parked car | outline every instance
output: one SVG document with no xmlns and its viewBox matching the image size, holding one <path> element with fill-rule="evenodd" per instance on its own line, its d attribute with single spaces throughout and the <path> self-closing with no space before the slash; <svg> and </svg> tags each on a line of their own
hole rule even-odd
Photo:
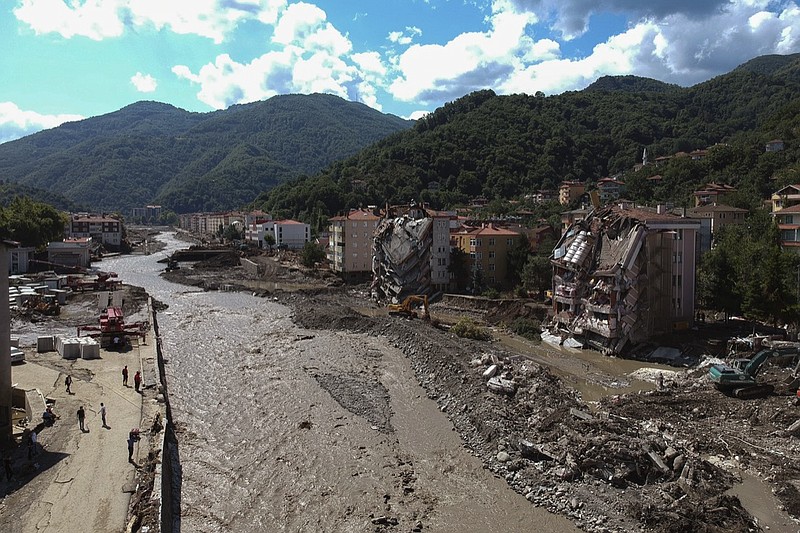
<svg viewBox="0 0 800 533">
<path fill-rule="evenodd" d="M 25 355 L 24 351 L 19 348 L 11 346 L 11 363 L 19 363 L 25 361 Z"/>
</svg>

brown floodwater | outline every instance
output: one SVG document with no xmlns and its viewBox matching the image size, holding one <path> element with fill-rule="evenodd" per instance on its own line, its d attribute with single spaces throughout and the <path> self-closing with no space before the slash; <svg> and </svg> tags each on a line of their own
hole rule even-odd
<svg viewBox="0 0 800 533">
<path fill-rule="evenodd" d="M 333 331 L 307 331 L 294 326 L 288 307 L 243 293 L 202 291 L 166 282 L 157 275 L 162 267 L 155 256 L 135 256 L 110 260 L 103 268 L 115 270 L 123 281 L 144 287 L 151 295 L 170 306 L 159 318 L 173 418 L 178 430 L 181 465 L 181 529 L 185 531 L 294 532 L 374 531 L 377 526 L 397 521 L 397 531 L 409 531 L 419 523 L 424 531 L 455 532 L 577 531 L 570 521 L 534 506 L 493 475 L 465 447 L 444 413 L 426 396 L 402 352 L 380 337 Z M 390 412 L 386 429 L 344 405 L 352 404 L 370 412 Z M 320 383 L 338 382 L 340 396 L 335 398 Z M 166 235 L 167 253 L 184 245 Z"/>
</svg>

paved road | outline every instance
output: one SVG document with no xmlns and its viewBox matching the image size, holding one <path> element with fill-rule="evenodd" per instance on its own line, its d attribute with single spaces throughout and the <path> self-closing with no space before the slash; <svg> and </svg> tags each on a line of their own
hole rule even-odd
<svg viewBox="0 0 800 533">
<path fill-rule="evenodd" d="M 135 465 L 128 462 L 127 439 L 130 429 L 141 425 L 143 397 L 133 389 L 133 375 L 143 362 L 154 358 L 154 345 L 147 345 L 132 348 L 128 353 L 101 352 L 101 359 L 67 361 L 60 358 L 57 353 L 32 354 L 32 348 L 28 348 L 28 362 L 12 367 L 12 381 L 18 388 L 39 390 L 47 398 L 55 400 L 54 409 L 60 418 L 53 427 L 43 428 L 39 438 L 41 449 L 32 460 L 27 460 L 27 449 L 23 446 L 13 452 L 13 467 L 16 473 L 16 480 L 0 482 L 0 495 L 5 495 L 0 506 L 0 531 L 49 533 L 84 531 L 124 531 L 131 493 L 135 488 Z M 87 432 L 80 432 L 76 412 L 80 405 L 85 407 Z M 73 376 L 72 394 L 67 394 L 64 385 L 65 371 Z M 126 364 L 130 372 L 129 387 L 123 387 L 121 370 Z M 100 413 L 101 401 L 106 406 L 108 427 L 103 429 Z M 136 446 L 134 460 L 138 461 L 139 447 L 143 458 L 146 454 L 144 440 Z"/>
</svg>

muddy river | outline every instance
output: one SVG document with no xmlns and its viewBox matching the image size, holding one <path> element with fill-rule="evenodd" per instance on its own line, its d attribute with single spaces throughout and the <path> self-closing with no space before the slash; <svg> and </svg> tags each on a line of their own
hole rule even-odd
<svg viewBox="0 0 800 533">
<path fill-rule="evenodd" d="M 124 282 L 142 287 L 170 307 L 159 315 L 173 417 L 177 426 L 181 466 L 181 531 L 301 532 L 344 531 L 431 531 L 444 532 L 577 531 L 569 521 L 532 505 L 489 472 L 464 446 L 448 419 L 422 391 L 404 355 L 380 337 L 332 331 L 307 331 L 293 325 L 290 309 L 269 300 L 232 292 L 205 292 L 167 282 L 159 277 L 163 253 L 146 256 L 131 256 L 103 261 L 102 269 L 116 271 Z M 186 245 L 165 234 L 166 253 Z"/>
</svg>

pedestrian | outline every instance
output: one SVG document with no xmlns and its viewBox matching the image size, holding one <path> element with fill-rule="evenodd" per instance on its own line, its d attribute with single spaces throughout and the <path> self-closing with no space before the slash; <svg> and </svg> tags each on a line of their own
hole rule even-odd
<svg viewBox="0 0 800 533">
<path fill-rule="evenodd" d="M 107 411 L 105 405 L 101 401 L 100 407 L 100 411 L 102 422 L 102 427 L 105 428 L 109 428 L 106 421 L 106 417 Z"/>
<path fill-rule="evenodd" d="M 5 474 L 7 481 L 11 481 L 13 477 L 13 473 L 10 454 L 5 454 L 3 459 Z"/>
<path fill-rule="evenodd" d="M 140 371 L 137 370 L 134 376 L 134 383 L 136 392 L 140 392 L 141 379 L 141 375 Z"/>
<path fill-rule="evenodd" d="M 77 415 L 79 423 L 80 431 L 85 432 L 86 431 L 84 423 L 85 421 L 85 411 L 83 406 L 79 406 L 81 407 L 77 410 Z"/>
<path fill-rule="evenodd" d="M 71 392 L 71 388 L 72 380 L 71 376 L 68 374 L 65 378 L 66 393 L 68 394 L 72 394 Z"/>
<path fill-rule="evenodd" d="M 28 459 L 33 459 L 31 458 L 37 455 L 37 446 L 38 438 L 35 430 L 32 430 L 29 434 L 27 439 L 28 443 Z"/>
<path fill-rule="evenodd" d="M 126 364 L 122 370 L 123 386 L 126 387 L 128 386 L 128 369 Z"/>
<path fill-rule="evenodd" d="M 664 380 L 663 373 L 659 372 L 657 380 L 658 390 L 660 391 L 664 389 Z"/>
<path fill-rule="evenodd" d="M 133 462 L 134 445 L 140 438 L 139 429 L 135 428 L 130 431 L 127 442 L 128 450 L 129 459 L 128 457 L 129 462 Z"/>
</svg>

